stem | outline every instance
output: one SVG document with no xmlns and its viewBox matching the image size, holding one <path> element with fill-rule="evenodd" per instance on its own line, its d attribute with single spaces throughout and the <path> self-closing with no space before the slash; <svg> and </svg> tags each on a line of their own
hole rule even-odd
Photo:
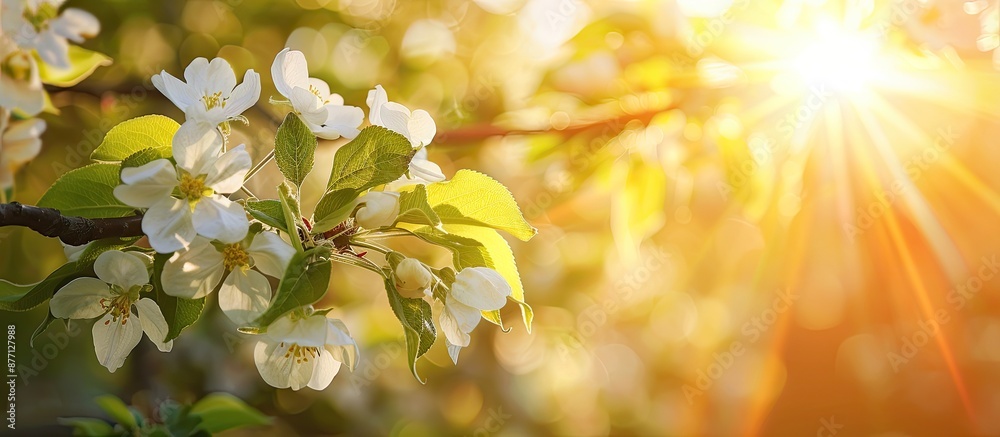
<svg viewBox="0 0 1000 437">
<path fill-rule="evenodd" d="M 105 218 L 93 219 L 63 216 L 58 210 L 49 208 L 41 208 L 13 202 L 0 205 L 0 227 L 7 226 L 19 226 L 26 227 L 46 237 L 58 238 L 65 244 L 77 246 L 105 238 L 120 237 L 137 237 L 145 235 L 141 227 L 142 219 L 141 215 L 117 218 Z"/>
<path fill-rule="evenodd" d="M 263 159 L 250 169 L 244 179 L 244 182 L 248 181 L 255 175 L 267 164 L 274 158 L 274 150 L 272 149 Z"/>
<path fill-rule="evenodd" d="M 385 246 L 376 243 L 370 242 L 359 241 L 352 239 L 350 243 L 353 246 L 363 247 L 368 249 L 377 251 L 384 254 L 387 254 L 393 250 Z"/>
<path fill-rule="evenodd" d="M 372 271 L 383 277 L 386 277 L 383 271 L 375 264 L 369 260 L 362 258 L 334 253 L 331 256 L 331 260 L 340 262 L 346 264 L 364 268 Z"/>
</svg>

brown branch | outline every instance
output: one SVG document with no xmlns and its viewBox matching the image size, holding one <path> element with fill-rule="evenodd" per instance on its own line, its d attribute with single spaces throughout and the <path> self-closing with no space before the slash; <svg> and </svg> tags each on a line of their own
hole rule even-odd
<svg viewBox="0 0 1000 437">
<path fill-rule="evenodd" d="M 531 135 L 553 133 L 561 134 L 568 137 L 596 127 L 604 126 L 620 132 L 627 123 L 634 120 L 647 125 L 656 115 L 671 110 L 673 106 L 669 107 L 632 114 L 627 114 L 607 119 L 578 123 L 559 130 L 551 127 L 542 129 L 506 129 L 490 124 L 481 124 L 458 128 L 453 130 L 443 132 L 435 137 L 433 141 L 433 145 L 440 145 L 451 146 L 465 144 L 479 141 L 496 136 L 519 135 Z"/>
<path fill-rule="evenodd" d="M 56 209 L 23 205 L 17 202 L 6 204 L 0 204 L 0 227 L 7 226 L 19 226 L 26 227 L 46 237 L 58 238 L 65 244 L 77 246 L 105 238 L 120 237 L 138 237 L 144 235 L 141 226 L 142 215 L 117 218 L 105 218 L 91 219 L 80 217 L 70 217 L 64 216 Z"/>
</svg>

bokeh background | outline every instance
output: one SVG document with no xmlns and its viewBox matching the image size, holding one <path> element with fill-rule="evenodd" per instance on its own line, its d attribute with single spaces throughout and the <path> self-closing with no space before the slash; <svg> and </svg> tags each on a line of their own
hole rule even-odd
<svg viewBox="0 0 1000 437">
<path fill-rule="evenodd" d="M 324 392 L 275 390 L 262 382 L 251 359 L 254 341 L 236 332 L 215 306 L 164 355 L 144 340 L 120 370 L 111 375 L 94 360 L 89 324 L 52 325 L 30 353 L 26 340 L 46 311 L 2 315 L 18 328 L 22 364 L 38 372 L 19 385 L 19 426 L 24 432 L 68 433 L 54 424 L 56 416 L 103 416 L 91 399 L 110 392 L 145 410 L 168 398 L 190 403 L 210 391 L 230 391 L 276 419 L 271 429 L 236 431 L 234 435 L 771 435 L 1000 435 L 1000 231 L 999 75 L 1000 17 L 996 0 L 476 0 L 259 0 L 123 1 L 69 0 L 99 17 L 103 30 L 82 46 L 105 53 L 115 61 L 75 87 L 51 90 L 59 116 L 46 116 L 43 153 L 18 174 L 17 200 L 32 204 L 59 175 L 83 164 L 111 125 L 150 112 L 184 118 L 148 81 L 160 69 L 178 76 L 194 57 L 225 57 L 238 73 L 251 67 L 262 74 L 262 100 L 233 134 L 259 160 L 270 147 L 282 110 L 269 105 L 271 60 L 285 46 L 305 52 L 313 75 L 324 79 L 352 105 L 363 107 L 367 90 L 382 83 L 393 100 L 431 112 L 439 128 L 429 155 L 450 175 L 460 168 L 479 169 L 508 185 L 539 234 L 528 244 L 511 239 L 536 323 L 531 334 L 514 322 L 510 333 L 482 324 L 456 368 L 439 344 L 418 365 L 428 382 L 422 386 L 408 373 L 401 334 L 376 276 L 337 265 L 324 306 L 334 306 L 362 347 L 362 360 L 353 374 L 344 369 Z M 0 278 L 35 282 L 65 261 L 59 244 L 17 229 L 1 229 Z M 448 254 L 405 239 L 397 247 L 438 265 L 448 264 Z M 258 194 L 271 194 L 281 176 L 272 164 L 249 185 Z M 325 142 L 317 154 L 317 170 L 329 165 L 339 142 Z M 324 171 L 316 171 L 303 204 L 320 194 Z M 507 305 L 506 320 L 517 321 L 516 305 Z"/>
</svg>

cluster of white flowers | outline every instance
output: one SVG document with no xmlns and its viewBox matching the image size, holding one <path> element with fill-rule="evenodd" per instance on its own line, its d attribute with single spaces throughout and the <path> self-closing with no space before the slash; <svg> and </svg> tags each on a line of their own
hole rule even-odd
<svg viewBox="0 0 1000 437">
<path fill-rule="evenodd" d="M 154 252 L 169 254 L 158 280 L 164 294 L 185 299 L 201 299 L 218 289 L 218 302 L 225 315 L 240 327 L 250 326 L 266 312 L 273 297 L 268 277 L 281 279 L 297 251 L 275 230 L 252 224 L 243 206 L 227 197 L 242 188 L 252 163 L 244 145 L 227 148 L 227 122 L 244 119 L 241 113 L 255 104 L 260 96 L 260 75 L 249 69 L 238 86 L 235 73 L 225 60 L 198 58 L 185 69 L 183 81 L 164 71 L 152 77 L 154 86 L 184 112 L 186 119 L 172 139 L 172 159 L 161 159 L 121 170 L 121 183 L 113 193 L 122 202 L 143 211 L 142 228 Z M 146 335 L 163 351 L 170 351 L 167 325 L 155 301 L 141 296 L 155 289 L 150 283 L 151 255 L 139 250 L 130 252 L 110 251 L 101 254 L 94 265 L 98 278 L 76 278 L 56 294 L 51 303 L 53 315 L 62 318 L 82 319 L 102 317 L 94 326 L 95 349 L 101 364 L 114 372 L 141 338 L 140 328 L 127 323 L 134 314 Z M 324 389 L 345 363 L 353 370 L 359 350 L 344 323 L 308 306 L 287 313 L 269 325 L 255 348 L 254 358 L 262 378 L 274 387 Z M 501 309 L 512 289 L 498 272 L 487 268 L 467 268 L 459 271 L 447 295 L 435 297 L 430 288 L 439 281 L 422 262 L 407 258 L 396 267 L 396 286 L 403 297 L 436 299 L 439 324 L 446 337 L 449 353 L 457 363 L 459 349 L 469 345 L 470 335 L 484 312 Z M 400 188 L 445 180 L 440 168 L 426 158 L 426 149 L 437 130 L 427 111 L 414 111 L 389 100 L 380 85 L 368 93 L 369 123 L 395 131 L 408 139 L 417 153 L 408 174 L 379 191 L 368 191 L 357 200 L 353 223 L 370 231 L 393 224 L 399 212 Z M 303 53 L 286 49 L 277 54 L 271 69 L 275 86 L 292 109 L 319 138 L 356 137 L 365 116 L 361 108 L 343 105 L 343 98 L 330 92 L 327 83 L 310 77 Z"/>
<path fill-rule="evenodd" d="M 35 117 L 45 109 L 46 96 L 38 62 L 44 63 L 47 69 L 60 71 L 72 69 L 69 42 L 82 43 L 84 39 L 95 36 L 100 30 L 99 22 L 92 14 L 75 8 L 60 9 L 65 0 L 0 0 L 0 98 L 0 193 L 7 192 L 13 185 L 13 173 L 37 155 L 41 148 L 40 136 L 46 128 L 45 122 Z M 0 200 L 7 195 L 1 193 Z"/>
</svg>

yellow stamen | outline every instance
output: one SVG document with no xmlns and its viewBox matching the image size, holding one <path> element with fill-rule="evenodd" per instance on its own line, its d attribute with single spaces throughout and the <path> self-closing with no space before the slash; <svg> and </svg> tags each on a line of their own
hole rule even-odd
<svg viewBox="0 0 1000 437">
<path fill-rule="evenodd" d="M 283 357 L 287 358 L 291 357 L 294 358 L 296 363 L 306 363 L 311 359 L 319 356 L 319 347 L 304 347 L 297 344 L 291 344 Z"/>
<path fill-rule="evenodd" d="M 204 185 L 205 175 L 194 177 L 186 173 L 181 177 L 178 187 L 182 198 L 186 199 L 193 205 L 203 197 L 208 196 L 214 193 L 214 191 Z"/>
<path fill-rule="evenodd" d="M 203 103 L 205 104 L 206 110 L 210 110 L 216 107 L 225 107 L 226 100 L 222 98 L 222 92 L 217 92 L 211 95 L 207 95 L 202 97 Z"/>
<path fill-rule="evenodd" d="M 223 250 L 224 267 L 229 270 L 235 270 L 236 268 L 245 269 L 249 268 L 249 255 L 245 249 L 238 243 L 234 243 L 226 246 Z"/>
</svg>

